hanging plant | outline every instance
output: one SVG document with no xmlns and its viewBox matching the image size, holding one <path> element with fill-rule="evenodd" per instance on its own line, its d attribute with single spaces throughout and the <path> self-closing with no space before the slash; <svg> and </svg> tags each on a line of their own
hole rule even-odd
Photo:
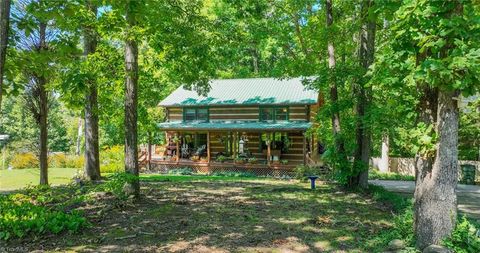
<svg viewBox="0 0 480 253">
<path fill-rule="evenodd" d="M 178 136 L 174 136 L 172 140 L 173 140 L 174 143 L 178 143 L 180 140 Z"/>
</svg>

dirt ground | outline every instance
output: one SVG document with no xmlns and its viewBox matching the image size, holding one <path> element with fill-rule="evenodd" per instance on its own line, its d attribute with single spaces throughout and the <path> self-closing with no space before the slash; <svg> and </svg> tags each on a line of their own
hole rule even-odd
<svg viewBox="0 0 480 253">
<path fill-rule="evenodd" d="M 86 207 L 91 226 L 80 233 L 36 239 L 9 242 L 9 247 L 21 247 L 24 251 L 99 252 L 372 252 L 375 245 L 373 238 L 380 231 L 391 226 L 391 213 L 388 208 L 361 195 L 343 192 L 333 185 L 322 185 L 313 191 L 308 188 L 310 184 L 291 181 L 269 180 L 234 181 L 142 182 L 142 198 L 136 202 L 120 207 L 115 207 L 108 195 L 99 201 L 97 206 Z"/>
</svg>

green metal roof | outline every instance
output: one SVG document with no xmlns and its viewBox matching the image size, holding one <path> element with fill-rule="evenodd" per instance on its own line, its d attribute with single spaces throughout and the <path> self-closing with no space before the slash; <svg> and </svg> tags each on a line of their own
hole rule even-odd
<svg viewBox="0 0 480 253">
<path fill-rule="evenodd" d="M 168 122 L 160 123 L 157 125 L 160 129 L 165 130 L 230 130 L 253 131 L 303 131 L 308 129 L 312 125 L 310 122 L 298 121 L 286 121 L 284 122 L 269 123 L 267 122 Z"/>
<path fill-rule="evenodd" d="M 270 104 L 274 105 L 303 104 L 313 104 L 317 103 L 318 92 L 311 90 L 307 90 L 302 83 L 303 78 L 282 79 L 284 80 L 270 78 L 251 78 L 247 79 L 236 79 L 214 80 L 210 81 L 210 90 L 206 96 L 202 96 L 192 90 L 186 90 L 181 86 L 161 102 L 159 106 L 194 106 L 217 105 L 259 105 Z"/>
</svg>

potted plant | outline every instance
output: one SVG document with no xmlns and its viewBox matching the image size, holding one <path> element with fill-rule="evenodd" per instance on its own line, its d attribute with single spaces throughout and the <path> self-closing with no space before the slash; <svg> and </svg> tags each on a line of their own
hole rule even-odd
<svg viewBox="0 0 480 253">
<path fill-rule="evenodd" d="M 251 164 L 256 164 L 257 162 L 257 158 L 253 157 L 252 157 L 248 159 L 248 162 Z"/>
<path fill-rule="evenodd" d="M 245 163 L 245 159 L 243 158 L 237 157 L 234 159 L 235 163 L 240 164 L 244 164 Z"/>
<path fill-rule="evenodd" d="M 200 160 L 198 156 L 192 156 L 191 159 L 192 161 L 196 162 Z"/>
<path fill-rule="evenodd" d="M 280 161 L 278 156 L 274 155 L 272 160 L 272 164 L 278 164 L 276 165 L 280 164 Z"/>
<path fill-rule="evenodd" d="M 200 160 L 202 162 L 208 162 L 208 161 L 207 157 L 201 157 Z"/>
<path fill-rule="evenodd" d="M 216 160 L 217 162 L 224 163 L 226 159 L 226 157 L 222 155 L 221 155 L 217 157 Z"/>
<path fill-rule="evenodd" d="M 280 163 L 284 165 L 287 165 L 288 164 L 288 160 L 284 159 L 279 161 L 281 162 Z"/>
</svg>

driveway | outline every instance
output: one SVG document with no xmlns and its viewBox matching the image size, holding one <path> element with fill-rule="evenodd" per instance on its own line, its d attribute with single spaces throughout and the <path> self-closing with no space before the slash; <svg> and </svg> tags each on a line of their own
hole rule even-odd
<svg viewBox="0 0 480 253">
<path fill-rule="evenodd" d="M 458 209 L 460 212 L 465 214 L 470 217 L 477 219 L 480 219 L 480 186 L 469 185 L 465 185 L 459 184 L 457 187 Z M 378 180 L 369 180 L 369 183 L 376 185 L 382 186 L 388 190 L 399 193 L 406 194 L 413 196 L 414 191 L 415 187 L 415 182 L 411 181 L 400 181 Z"/>
</svg>

